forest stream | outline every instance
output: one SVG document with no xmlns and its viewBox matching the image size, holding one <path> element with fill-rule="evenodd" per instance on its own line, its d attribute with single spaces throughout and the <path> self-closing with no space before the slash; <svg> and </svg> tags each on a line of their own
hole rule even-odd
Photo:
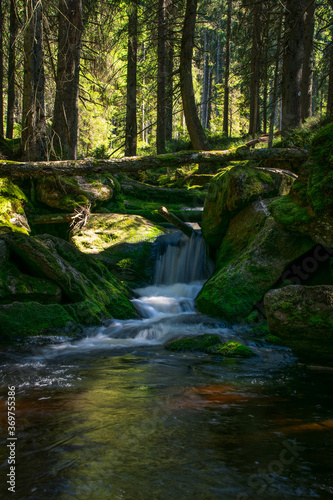
<svg viewBox="0 0 333 500">
<path fill-rule="evenodd" d="M 204 259 L 205 251 L 200 238 L 187 241 L 177 233 L 163 240 L 156 264 L 154 285 L 136 290 L 133 302 L 142 319 L 112 320 L 101 327 L 88 328 L 81 340 L 69 341 L 64 338 L 52 338 L 47 345 L 34 338 L 19 347 L 1 347 L 1 405 L 6 403 L 8 386 L 16 386 L 16 492 L 12 494 L 2 487 L 3 498 L 38 499 L 185 499 L 254 499 L 331 498 L 333 493 L 333 443 L 332 437 L 333 417 L 330 402 L 333 372 L 312 371 L 299 364 L 288 348 L 270 345 L 249 335 L 246 325 L 231 325 L 196 312 L 193 300 L 212 271 L 211 264 Z M 216 333 L 226 340 L 234 339 L 251 348 L 258 356 L 247 359 L 220 358 L 200 353 L 177 353 L 164 349 L 163 344 L 187 335 L 198 335 L 204 333 Z M 3 478 L 8 470 L 6 436 L 4 432 L 1 439 L 1 468 Z M 6 429 L 8 421 L 2 421 L 2 428 Z"/>
</svg>

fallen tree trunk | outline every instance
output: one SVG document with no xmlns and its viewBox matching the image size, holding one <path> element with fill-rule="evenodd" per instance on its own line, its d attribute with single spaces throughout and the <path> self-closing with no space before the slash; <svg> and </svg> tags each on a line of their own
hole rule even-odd
<svg viewBox="0 0 333 500">
<path fill-rule="evenodd" d="M 29 222 L 33 223 L 34 224 L 51 224 L 64 223 L 71 222 L 73 217 L 76 214 L 72 213 L 64 213 L 62 214 L 51 214 L 41 215 L 29 217 Z"/>
<path fill-rule="evenodd" d="M 190 238 L 196 231 L 190 226 L 189 226 L 175 215 L 173 213 L 169 212 L 167 208 L 163 206 L 161 206 L 158 210 L 159 215 L 160 215 Z"/>
<path fill-rule="evenodd" d="M 21 178 L 25 177 L 64 176 L 72 176 L 79 175 L 128 173 L 161 168 L 165 167 L 174 168 L 187 164 L 204 163 L 215 163 L 220 165 L 232 161 L 275 159 L 296 160 L 306 161 L 309 155 L 308 150 L 292 149 L 280 149 L 276 148 L 268 149 L 256 149 L 250 150 L 247 146 L 242 146 L 235 150 L 217 151 L 196 151 L 182 152 L 152 156 L 136 157 L 128 157 L 109 159 L 94 159 L 41 162 L 20 162 L 14 163 L 5 161 L 0 163 L 0 177 Z"/>
</svg>

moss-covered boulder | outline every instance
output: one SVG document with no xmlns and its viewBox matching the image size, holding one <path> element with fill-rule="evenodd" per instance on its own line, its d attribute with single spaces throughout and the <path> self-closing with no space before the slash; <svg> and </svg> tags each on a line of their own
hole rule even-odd
<svg viewBox="0 0 333 500">
<path fill-rule="evenodd" d="M 172 351 L 181 352 L 210 352 L 209 349 L 213 346 L 220 344 L 221 340 L 218 335 L 210 334 L 201 335 L 183 338 L 179 340 L 171 342 L 165 345 L 165 349 Z"/>
<path fill-rule="evenodd" d="M 57 304 L 44 305 L 36 302 L 29 302 L 25 303 L 19 302 L 13 302 L 12 304 L 0 305 L 0 340 L 14 340 L 37 335 L 55 335 L 59 334 L 73 336 L 77 335 L 80 331 L 80 327 L 75 321 L 61 305 Z"/>
<path fill-rule="evenodd" d="M 215 345 L 208 349 L 208 353 L 214 354 L 225 357 L 236 357 L 247 358 L 252 357 L 256 355 L 249 347 L 245 346 L 240 343 L 236 341 L 231 341 L 231 340 L 227 342 Z"/>
<path fill-rule="evenodd" d="M 42 304 L 59 303 L 62 296 L 60 287 L 52 281 L 31 276 L 30 276 L 19 271 L 17 267 L 12 262 L 7 262 L 0 266 L 0 304 L 4 304 L 18 301 L 23 302 L 38 302 Z"/>
<path fill-rule="evenodd" d="M 27 198 L 21 189 L 7 178 L 2 178 L 0 181 L 0 234 L 11 232 L 20 232 L 25 234 L 29 234 L 30 228 L 26 218 L 24 209 L 28 202 Z"/>
<path fill-rule="evenodd" d="M 48 235 L 33 237 L 13 233 L 2 236 L 7 243 L 14 257 L 24 264 L 26 270 L 33 276 L 50 280 L 61 288 L 63 302 L 68 303 L 91 301 L 99 308 L 100 317 L 132 318 L 137 313 L 129 299 L 129 290 L 114 277 L 101 262 L 96 261 L 93 257 L 83 254 L 70 244 L 58 238 Z"/>
<path fill-rule="evenodd" d="M 159 236 L 163 234 L 165 230 L 140 216 L 135 215 L 113 214 L 92 214 L 89 218 L 86 226 L 75 232 L 71 235 L 71 242 L 82 252 L 89 254 L 95 254 L 104 262 L 112 266 L 112 271 L 121 279 L 134 282 L 138 284 L 148 283 L 152 278 L 154 262 L 154 243 Z"/>
<path fill-rule="evenodd" d="M 56 177 L 54 178 L 48 177 L 38 180 L 36 186 L 36 200 L 50 207 L 62 210 L 71 211 L 78 205 L 85 205 L 89 202 L 92 207 L 106 203 L 112 199 L 116 185 L 116 181 L 110 176 L 96 176 L 83 177 L 79 176 L 68 178 Z"/>
<path fill-rule="evenodd" d="M 233 167 L 229 167 L 225 168 L 212 179 L 205 201 L 202 222 L 202 230 L 204 238 L 210 247 L 216 249 L 221 245 L 222 240 L 228 229 L 230 222 L 238 213 L 252 202 L 261 198 L 268 198 L 288 193 L 295 179 L 294 175 L 275 169 L 265 169 L 247 164 L 243 164 Z"/>
<path fill-rule="evenodd" d="M 276 220 L 281 226 L 293 231 L 307 234 L 316 242 L 329 247 L 333 247 L 333 124 L 331 123 L 320 130 L 313 140 L 310 152 L 310 159 L 301 169 L 299 177 L 292 187 L 289 196 L 283 197 L 273 202 L 269 207 L 269 209 Z"/>
<path fill-rule="evenodd" d="M 270 333 L 279 337 L 301 357 L 309 360 L 333 363 L 333 286 L 327 285 L 310 287 L 299 285 L 292 285 L 269 291 L 265 296 L 264 300 L 268 324 Z"/>
<path fill-rule="evenodd" d="M 237 235 L 237 229 L 242 223 L 237 219 L 236 231 L 233 232 L 233 221 L 231 222 L 229 235 L 224 242 L 222 249 L 224 253 L 220 255 L 220 267 L 206 283 L 197 296 L 196 305 L 200 312 L 213 316 L 217 316 L 232 322 L 237 322 L 247 318 L 255 304 L 260 301 L 264 294 L 272 288 L 288 265 L 294 260 L 312 247 L 313 243 L 309 237 L 297 235 L 285 231 L 278 226 L 273 217 L 266 213 L 264 224 L 260 218 L 254 218 L 252 230 L 248 231 L 247 236 L 243 240 L 243 235 Z M 232 245 L 237 248 L 233 256 L 228 251 Z M 248 210 L 244 210 L 244 215 L 249 222 Z"/>
</svg>

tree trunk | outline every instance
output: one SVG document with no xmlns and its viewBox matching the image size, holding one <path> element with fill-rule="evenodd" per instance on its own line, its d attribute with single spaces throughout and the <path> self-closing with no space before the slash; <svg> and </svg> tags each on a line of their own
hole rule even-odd
<svg viewBox="0 0 333 500">
<path fill-rule="evenodd" d="M 328 118 L 330 122 L 333 122 L 333 28 L 331 28 L 331 43 L 330 52 L 329 73 L 329 80 L 328 91 L 327 112 Z"/>
<path fill-rule="evenodd" d="M 74 176 L 78 175 L 82 176 L 94 174 L 103 174 L 107 173 L 111 174 L 122 173 L 164 168 L 176 168 L 182 165 L 194 163 L 205 164 L 211 164 L 216 163 L 218 166 L 231 161 L 242 161 L 249 160 L 260 161 L 266 159 L 293 160 L 306 161 L 309 156 L 308 150 L 294 149 L 281 149 L 277 148 L 267 149 L 250 149 L 243 146 L 236 150 L 220 151 L 195 151 L 183 152 L 153 156 L 115 158 L 106 160 L 102 159 L 98 160 L 90 159 L 75 161 L 70 160 L 66 161 L 8 163 L 4 162 L 1 164 L 0 177 L 21 178 L 27 177 L 62 176 Z"/>
<path fill-rule="evenodd" d="M 209 77 L 209 63 L 207 43 L 207 28 L 204 31 L 204 44 L 203 67 L 203 83 L 202 88 L 201 111 L 201 120 L 203 128 L 207 128 L 208 95 Z"/>
<path fill-rule="evenodd" d="M 275 58 L 274 81 L 273 85 L 271 109 L 269 131 L 269 136 L 268 147 L 271 148 L 273 141 L 274 125 L 276 112 L 277 104 L 279 77 L 280 54 L 281 46 L 282 25 L 283 21 L 283 11 L 281 8 L 281 11 L 278 28 L 277 45 Z"/>
<path fill-rule="evenodd" d="M 157 154 L 163 154 L 165 151 L 166 129 L 165 111 L 166 109 L 166 0 L 159 0 L 158 5 L 158 65 L 157 72 L 158 70 L 157 79 L 157 123 L 156 142 Z"/>
<path fill-rule="evenodd" d="M 180 83 L 183 106 L 187 128 L 189 133 L 193 148 L 197 150 L 206 150 L 210 148 L 198 116 L 195 100 L 192 76 L 192 61 L 194 41 L 197 4 L 197 0 L 187 0 L 186 7 L 181 46 L 180 61 Z"/>
<path fill-rule="evenodd" d="M 42 4 L 37 0 L 28 0 L 25 5 L 25 12 L 26 26 L 24 40 L 24 75 L 23 98 L 22 127 L 22 143 L 23 155 L 25 160 L 39 160 L 43 159 L 47 156 L 45 108 L 44 95 L 45 78 L 44 71 L 44 57 L 42 39 Z"/>
<path fill-rule="evenodd" d="M 0 137 L 3 138 L 4 136 L 4 131 L 3 114 L 4 110 L 3 95 L 3 40 L 3 21 L 2 4 L 2 0 L 0 0 Z"/>
<path fill-rule="evenodd" d="M 70 159 L 76 159 L 77 153 L 78 123 L 79 74 L 80 68 L 81 36 L 83 30 L 82 19 L 82 0 L 59 0 L 58 54 L 57 69 L 56 92 L 53 122 L 53 152 L 56 157 L 62 157 Z"/>
<path fill-rule="evenodd" d="M 250 95 L 250 114 L 249 133 L 254 138 L 258 130 L 259 122 L 258 118 L 259 106 L 260 71 L 261 55 L 261 4 L 255 4 L 253 8 L 253 15 L 252 13 L 253 21 L 252 23 L 253 27 L 252 41 L 251 62 L 251 72 Z"/>
<path fill-rule="evenodd" d="M 138 23 L 137 10 L 137 0 L 132 0 L 130 7 L 130 11 L 128 21 L 128 48 L 127 71 L 127 98 L 126 111 L 125 156 L 135 156 L 137 152 L 137 122 L 136 107 L 137 85 L 137 27 Z"/>
<path fill-rule="evenodd" d="M 15 105 L 15 80 L 16 58 L 16 38 L 18 26 L 18 21 L 16 11 L 16 0 L 10 0 L 10 24 L 9 28 L 10 34 L 9 41 L 8 64 L 8 79 L 7 102 L 7 121 L 6 136 L 9 140 L 13 138 L 14 115 Z"/>
<path fill-rule="evenodd" d="M 301 123 L 301 97 L 302 75 L 304 28 L 304 18 L 305 4 L 306 0 L 287 0 L 285 4 L 285 35 L 283 61 L 282 102 L 282 133 L 285 135 L 290 128 L 299 126 Z"/>
<path fill-rule="evenodd" d="M 301 101 L 301 118 L 303 123 L 308 117 L 312 116 L 312 102 L 313 80 L 313 65 L 314 35 L 315 13 L 316 2 L 313 0 L 312 4 L 309 7 L 306 12 L 305 24 L 303 61 L 302 78 Z"/>
<path fill-rule="evenodd" d="M 172 23 L 173 9 L 173 5 L 171 0 L 167 6 L 166 16 L 167 28 L 166 51 L 166 118 L 165 132 L 166 134 L 166 141 L 171 141 L 173 136 L 173 81 L 174 53 L 173 28 Z"/>
<path fill-rule="evenodd" d="M 230 63 L 230 50 L 231 28 L 232 4 L 232 0 L 228 0 L 227 15 L 226 45 L 225 46 L 225 63 L 224 86 L 224 101 L 223 124 L 223 132 L 227 137 L 229 134 L 228 130 L 229 120 L 229 85 Z"/>
<path fill-rule="evenodd" d="M 216 69 L 215 90 L 215 114 L 217 118 L 219 116 L 218 101 L 218 85 L 220 82 L 220 63 L 221 43 L 220 39 L 221 19 L 219 19 L 218 29 L 217 40 L 217 44 L 216 65 Z"/>
</svg>

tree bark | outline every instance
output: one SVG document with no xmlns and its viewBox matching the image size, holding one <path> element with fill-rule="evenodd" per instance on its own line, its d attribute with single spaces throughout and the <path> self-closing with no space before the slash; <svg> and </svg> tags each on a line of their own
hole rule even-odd
<svg viewBox="0 0 333 500">
<path fill-rule="evenodd" d="M 170 212 L 169 211 L 166 207 L 162 206 L 158 209 L 159 216 L 160 215 L 190 238 L 195 232 L 193 228 L 185 223 L 174 214 Z"/>
<path fill-rule="evenodd" d="M 312 116 L 312 102 L 313 80 L 313 61 L 314 39 L 315 9 L 316 3 L 314 0 L 306 12 L 305 24 L 304 41 L 303 63 L 302 76 L 301 103 L 301 119 L 303 123 L 308 117 Z"/>
<path fill-rule="evenodd" d="M 9 28 L 10 34 L 9 41 L 8 64 L 8 78 L 7 101 L 7 121 L 6 136 L 9 140 L 13 138 L 14 117 L 15 103 L 15 81 L 16 59 L 16 38 L 18 27 L 18 21 L 16 11 L 16 0 L 10 0 L 10 24 Z"/>
<path fill-rule="evenodd" d="M 54 111 L 52 136 L 53 146 L 53 152 L 56 157 L 62 157 L 70 159 L 76 159 L 77 153 L 78 125 L 79 73 L 80 69 L 81 35 L 83 30 L 82 19 L 82 0 L 59 0 L 58 54 L 57 69 L 56 92 Z"/>
<path fill-rule="evenodd" d="M 165 115 L 166 107 L 166 0 L 159 0 L 158 5 L 158 46 L 157 91 L 157 120 L 156 143 L 157 154 L 161 154 L 165 153 L 166 127 L 166 119 Z"/>
<path fill-rule="evenodd" d="M 229 85 L 230 63 L 230 50 L 231 28 L 232 4 L 232 0 L 228 0 L 227 15 L 226 45 L 225 46 L 225 61 L 224 84 L 224 100 L 223 123 L 223 132 L 227 137 L 229 134 Z"/>
<path fill-rule="evenodd" d="M 304 30 L 304 14 L 307 0 L 287 0 L 285 4 L 285 33 L 283 63 L 282 98 L 282 133 L 286 134 L 290 128 L 296 127 L 301 124 L 301 98 L 302 74 L 303 52 Z"/>
<path fill-rule="evenodd" d="M 216 151 L 195 151 L 183 152 L 153 156 L 116 158 L 107 160 L 101 159 L 99 160 L 91 159 L 72 161 L 30 162 L 7 163 L 5 162 L 1 163 L 0 172 L 0 177 L 23 178 L 28 176 L 32 177 L 57 176 L 73 176 L 78 175 L 82 176 L 94 174 L 112 174 L 134 172 L 168 167 L 169 168 L 176 168 L 182 165 L 194 163 L 207 164 L 215 164 L 220 165 L 231 161 L 260 160 L 266 159 L 293 160 L 307 161 L 309 154 L 308 150 L 294 149 L 281 149 L 277 148 L 267 149 L 252 149 L 242 146 L 236 150 Z"/>
<path fill-rule="evenodd" d="M 259 122 L 258 118 L 259 106 L 260 71 L 261 57 L 261 12 L 262 8 L 261 4 L 256 3 L 253 8 L 252 16 L 253 20 L 252 24 L 253 26 L 251 60 L 251 72 L 250 95 L 250 113 L 249 134 L 254 138 L 258 130 Z"/>
<path fill-rule="evenodd" d="M 25 12 L 26 26 L 24 40 L 24 75 L 23 98 L 22 127 L 22 143 L 23 155 L 25 160 L 39 160 L 43 159 L 47 156 L 46 135 L 45 105 L 44 98 L 45 77 L 44 72 L 44 58 L 42 38 L 42 3 L 36 0 L 27 0 L 25 7 Z"/>
<path fill-rule="evenodd" d="M 137 121 L 136 108 L 137 86 L 137 27 L 138 23 L 137 8 L 137 0 L 132 0 L 130 7 L 130 11 L 128 21 L 128 47 L 127 70 L 127 98 L 126 111 L 125 156 L 135 156 L 137 151 Z"/>
<path fill-rule="evenodd" d="M 187 0 L 186 7 L 181 46 L 180 61 L 180 84 L 183 106 L 187 128 L 189 133 L 193 148 L 200 150 L 206 150 L 210 148 L 198 115 L 195 100 L 192 75 L 192 61 L 196 20 L 197 0 Z"/>
<path fill-rule="evenodd" d="M 3 78 L 4 74 L 3 61 L 3 17 L 2 4 L 2 0 L 0 0 L 0 137 L 3 138 L 4 136 L 4 131 L 3 114 L 4 110 L 3 93 Z"/>
<path fill-rule="evenodd" d="M 278 95 L 279 73 L 280 58 L 281 42 L 282 29 L 283 17 L 283 11 L 281 8 L 281 12 L 278 27 L 277 45 L 275 59 L 274 80 L 273 84 L 271 109 L 269 129 L 269 136 L 268 147 L 270 148 L 272 147 L 273 139 L 274 127 L 276 108 Z"/>
</svg>

